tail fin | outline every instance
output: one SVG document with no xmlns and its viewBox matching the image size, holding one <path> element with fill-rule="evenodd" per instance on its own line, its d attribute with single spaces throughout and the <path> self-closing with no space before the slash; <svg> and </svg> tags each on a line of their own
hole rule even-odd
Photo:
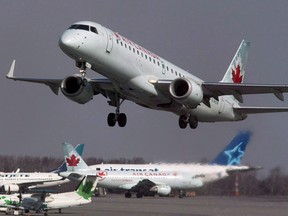
<svg viewBox="0 0 288 216">
<path fill-rule="evenodd" d="M 239 165 L 243 156 L 245 152 L 246 147 L 249 141 L 252 134 L 250 131 L 246 131 L 244 132 L 240 132 L 229 144 L 222 152 L 220 152 L 214 160 L 210 162 L 210 164 L 225 165 Z"/>
<path fill-rule="evenodd" d="M 63 163 L 57 168 L 49 172 L 58 173 L 67 171 L 66 162 L 67 161 L 63 161 Z M 82 156 L 84 148 L 84 144 L 78 144 L 75 148 L 76 152 L 77 151 L 80 156 Z"/>
<path fill-rule="evenodd" d="M 67 143 L 63 143 L 62 145 L 64 154 L 65 161 L 66 163 L 67 171 L 71 172 L 78 171 L 85 171 L 89 170 L 89 167 L 78 153 L 71 144 Z"/>
<path fill-rule="evenodd" d="M 91 198 L 94 192 L 98 182 L 98 177 L 96 176 L 90 176 L 88 175 L 87 177 L 86 175 L 80 183 L 76 190 L 77 194 L 84 198 L 84 199 L 91 200 Z"/>
<path fill-rule="evenodd" d="M 230 83 L 242 83 L 244 80 L 245 73 L 248 56 L 249 46 L 250 48 L 250 42 L 243 40 L 240 45 L 237 51 L 228 68 L 221 82 Z"/>
</svg>

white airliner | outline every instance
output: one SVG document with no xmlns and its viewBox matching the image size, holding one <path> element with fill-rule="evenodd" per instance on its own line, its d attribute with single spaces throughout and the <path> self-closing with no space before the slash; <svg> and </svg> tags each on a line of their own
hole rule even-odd
<svg viewBox="0 0 288 216">
<path fill-rule="evenodd" d="M 75 191 L 55 194 L 48 194 L 44 193 L 38 194 L 20 194 L 4 195 L 0 197 L 0 205 L 5 212 L 9 211 L 9 209 L 23 209 L 27 212 L 32 211 L 41 212 L 39 211 L 44 211 L 44 215 L 47 215 L 47 211 L 53 209 L 58 209 L 61 214 L 61 208 L 66 208 L 70 207 L 79 206 L 91 203 L 91 198 L 94 193 L 98 181 L 98 177 L 92 176 L 85 176 L 81 182 L 78 186 Z"/>
<path fill-rule="evenodd" d="M 58 186 L 69 182 L 69 179 L 66 179 L 58 175 L 59 172 L 62 172 L 67 170 L 65 161 L 64 163 L 60 165 L 57 169 L 53 170 L 50 172 L 20 172 L 20 169 L 18 169 L 14 172 L 10 173 L 4 172 L 0 172 L 0 184 L 1 190 L 7 192 L 5 193 L 16 192 L 24 192 L 31 189 L 41 188 L 45 188 L 49 187 Z M 78 144 L 75 148 L 75 150 L 80 154 L 78 155 L 82 155 L 84 144 Z"/>
<path fill-rule="evenodd" d="M 277 112 L 288 112 L 288 107 L 244 107 L 239 105 L 243 100 L 243 94 L 254 94 L 273 93 L 279 100 L 284 100 L 283 93 L 288 91 L 288 85 L 243 84 L 250 42 L 243 40 L 224 76 L 220 82 L 206 82 L 126 38 L 115 32 L 97 23 L 88 21 L 76 22 L 61 35 L 59 45 L 63 52 L 73 59 L 80 69 L 80 73 L 63 79 L 50 79 L 22 78 L 14 77 L 15 59 L 6 78 L 16 80 L 47 84 L 57 96 L 60 89 L 67 98 L 79 104 L 84 104 L 93 99 L 94 95 L 101 94 L 108 99 L 109 105 L 116 107 L 116 112 L 108 115 L 107 121 L 109 126 L 115 126 L 116 122 L 123 128 L 126 124 L 126 114 L 120 112 L 120 106 L 124 100 L 129 100 L 147 108 L 172 112 L 179 116 L 179 128 L 186 128 L 188 123 L 191 128 L 196 128 L 199 122 L 238 121 L 246 118 L 247 114 Z M 108 79 L 91 79 L 86 76 L 86 68 L 92 69 Z"/>
<path fill-rule="evenodd" d="M 69 182 L 69 180 L 64 178 L 60 176 L 56 173 L 44 172 L 20 172 L 14 173 L 0 172 L 0 185 L 2 188 L 2 190 L 8 192 L 6 193 L 12 192 L 25 191 L 28 189 L 36 188 L 39 187 L 43 188 L 55 186 L 63 184 Z"/>
<path fill-rule="evenodd" d="M 216 181 L 223 178 L 228 177 L 230 173 L 244 171 L 254 170 L 258 168 L 239 165 L 250 137 L 250 132 L 244 132 L 236 136 L 226 148 L 212 161 L 208 164 L 183 164 L 179 163 L 175 164 L 121 164 L 117 165 L 115 164 L 88 166 L 73 148 L 71 144 L 64 143 L 63 146 L 64 153 L 66 160 L 67 171 L 59 174 L 73 180 L 78 180 L 84 177 L 82 175 L 98 175 L 99 179 L 98 186 L 110 189 L 121 189 L 127 191 L 124 197 L 131 198 L 131 192 L 136 192 L 136 196 L 140 198 L 144 195 L 158 194 L 159 195 L 169 195 L 172 190 L 179 190 L 179 197 L 183 197 L 185 190 L 200 187 L 210 182 Z"/>
</svg>

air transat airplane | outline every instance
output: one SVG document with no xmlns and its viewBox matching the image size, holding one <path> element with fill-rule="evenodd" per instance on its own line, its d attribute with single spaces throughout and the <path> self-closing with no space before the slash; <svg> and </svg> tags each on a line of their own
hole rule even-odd
<svg viewBox="0 0 288 216">
<path fill-rule="evenodd" d="M 79 206 L 91 203 L 91 198 L 94 193 L 98 181 L 98 177 L 94 175 L 95 176 L 85 176 L 75 191 L 55 194 L 48 194 L 44 193 L 40 194 L 20 194 L 4 195 L 0 197 L 0 207 L 6 207 L 5 210 L 17 208 L 23 209 L 27 212 L 32 211 L 41 212 L 39 211 L 44 211 L 44 215 L 47 215 L 47 210 L 58 209 L 61 213 L 61 209 L 70 207 Z"/>
<path fill-rule="evenodd" d="M 61 185 L 69 182 L 69 179 L 66 179 L 58 175 L 58 173 L 62 172 L 67 170 L 66 165 L 64 161 L 57 169 L 53 170 L 50 172 L 20 172 L 20 169 L 17 169 L 16 172 L 6 173 L 8 172 L 0 172 L 0 184 L 1 190 L 7 192 L 7 193 L 14 192 L 24 192 L 31 189 L 51 187 Z M 78 144 L 75 148 L 75 150 L 80 154 L 78 155 L 82 155 L 84 146 L 84 144 Z"/>
<path fill-rule="evenodd" d="M 179 190 L 179 196 L 183 198 L 185 190 L 200 187 L 208 183 L 227 177 L 232 173 L 258 169 L 258 168 L 239 165 L 242 158 L 251 135 L 250 132 L 242 132 L 232 140 L 230 144 L 213 160 L 208 164 L 183 164 L 179 163 L 171 164 L 121 164 L 117 165 L 113 164 L 104 165 L 88 166 L 73 148 L 71 144 L 64 143 L 63 146 L 64 154 L 66 159 L 67 171 L 59 174 L 70 179 L 79 180 L 86 174 L 99 176 L 98 186 L 110 189 L 121 189 L 127 191 L 124 197 L 131 198 L 131 192 L 136 192 L 136 196 L 140 198 L 144 195 L 158 194 L 159 195 L 169 195 L 172 190 Z"/>
<path fill-rule="evenodd" d="M 46 84 L 57 96 L 60 89 L 67 98 L 79 104 L 84 104 L 93 99 L 94 95 L 101 94 L 108 99 L 109 105 L 116 107 L 115 113 L 110 113 L 107 118 L 108 126 L 114 127 L 117 121 L 120 127 L 124 127 L 127 121 L 126 114 L 120 112 L 120 106 L 125 99 L 147 108 L 172 112 L 179 116 L 179 128 L 186 128 L 188 123 L 191 128 L 196 128 L 199 122 L 238 121 L 246 118 L 247 114 L 277 112 L 288 112 L 288 107 L 244 107 L 238 104 L 243 102 L 243 94 L 254 94 L 273 93 L 279 100 L 284 100 L 283 93 L 288 91 L 288 85 L 243 84 L 250 43 L 246 39 L 242 41 L 224 76 L 220 82 L 206 82 L 195 76 L 117 33 L 97 23 L 88 21 L 76 22 L 61 35 L 59 45 L 63 52 L 73 59 L 80 69 L 80 73 L 63 79 L 50 79 L 22 78 L 14 77 L 15 60 L 11 66 L 7 78 L 15 80 Z M 92 69 L 108 79 L 91 79 L 86 76 L 86 68 Z"/>
</svg>

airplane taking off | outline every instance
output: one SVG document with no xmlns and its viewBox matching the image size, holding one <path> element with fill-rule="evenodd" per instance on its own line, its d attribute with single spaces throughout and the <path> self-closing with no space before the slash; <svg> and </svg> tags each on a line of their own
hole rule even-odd
<svg viewBox="0 0 288 216">
<path fill-rule="evenodd" d="M 130 198 L 132 194 L 130 192 L 136 192 L 136 196 L 140 198 L 144 195 L 156 194 L 165 196 L 170 194 L 172 190 L 179 190 L 179 197 L 183 197 L 185 193 L 184 190 L 200 187 L 208 183 L 227 177 L 232 173 L 259 169 L 255 167 L 240 166 L 240 162 L 243 156 L 251 134 L 250 132 L 242 132 L 234 138 L 228 146 L 213 160 L 208 164 L 196 164 L 191 163 L 185 164 L 181 163 L 167 164 L 162 163 L 150 164 L 119 164 L 97 165 L 88 167 L 84 161 L 73 148 L 72 144 L 63 143 L 63 149 L 66 161 L 67 171 L 59 174 L 72 180 L 80 180 L 85 175 L 95 175 L 99 176 L 98 186 L 110 189 L 119 189 L 126 190 L 125 197 Z"/>
<path fill-rule="evenodd" d="M 120 112 L 120 106 L 124 100 L 130 100 L 141 106 L 152 109 L 172 112 L 179 116 L 179 128 L 186 128 L 188 124 L 193 129 L 197 128 L 199 122 L 237 121 L 246 119 L 248 114 L 278 112 L 288 112 L 288 107 L 257 107 L 239 106 L 243 101 L 243 94 L 257 94 L 272 93 L 280 100 L 284 100 L 283 93 L 288 91 L 288 85 L 243 84 L 250 44 L 247 40 L 242 41 L 224 76 L 220 82 L 206 82 L 144 48 L 115 32 L 97 23 L 88 21 L 76 22 L 61 35 L 59 45 L 63 52 L 73 59 L 80 69 L 80 73 L 63 79 L 52 79 L 22 78 L 14 77 L 15 59 L 13 62 L 7 75 L 7 79 L 46 84 L 57 96 L 60 88 L 66 98 L 80 104 L 84 104 L 92 100 L 94 95 L 101 94 L 108 99 L 109 105 L 116 107 L 115 113 L 109 113 L 107 120 L 108 124 L 111 128 L 118 122 L 119 127 L 125 127 L 127 120 L 126 114 Z M 88 68 L 106 77 L 106 79 L 91 79 L 86 76 L 86 68 Z"/>
</svg>

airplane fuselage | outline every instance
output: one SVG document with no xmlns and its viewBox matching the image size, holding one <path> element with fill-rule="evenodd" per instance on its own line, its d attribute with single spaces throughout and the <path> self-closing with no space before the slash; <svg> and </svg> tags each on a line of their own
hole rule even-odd
<svg viewBox="0 0 288 216">
<path fill-rule="evenodd" d="M 140 181 L 148 179 L 158 185 L 165 185 L 171 187 L 171 189 L 189 189 L 201 187 L 205 184 L 227 177 L 228 177 L 227 170 L 244 170 L 248 168 L 245 166 L 221 166 L 217 165 L 195 164 L 130 164 L 125 165 L 121 164 L 100 164 L 98 165 L 89 166 L 92 172 L 93 172 L 99 176 L 98 186 L 101 187 L 113 189 L 122 189 L 129 190 Z"/>
<path fill-rule="evenodd" d="M 15 173 L 8 173 L 0 172 L 0 186 L 4 187 L 5 192 L 6 191 L 10 190 L 11 191 L 18 192 L 20 188 L 36 188 L 40 187 L 41 188 L 54 186 L 69 182 L 69 180 L 64 180 L 62 177 L 55 173 L 36 173 L 38 172 L 30 173 L 23 173 L 19 172 Z"/>
<path fill-rule="evenodd" d="M 203 103 L 200 103 L 191 108 L 183 105 L 183 104 L 171 99 L 171 95 L 166 95 L 159 91 L 153 84 L 157 80 L 174 80 L 177 78 L 187 78 L 193 81 L 197 86 L 201 86 L 204 81 L 142 47 L 117 33 L 94 22 L 78 22 L 73 25 L 81 25 L 87 28 L 86 30 L 74 28 L 72 27 L 64 32 L 59 41 L 59 45 L 63 51 L 77 62 L 83 62 L 88 63 L 92 70 L 108 78 L 113 82 L 113 86 L 123 99 L 127 99 L 148 108 L 161 110 L 170 111 L 179 115 L 189 115 L 187 114 L 197 115 L 197 120 L 206 122 L 243 120 L 247 116 L 238 115 L 233 112 L 233 106 L 237 106 L 237 101 L 231 97 L 227 96 L 222 96 L 217 100 L 213 98 L 209 100 L 210 108 Z M 97 28 L 97 33 L 91 31 L 91 27 Z"/>
</svg>

